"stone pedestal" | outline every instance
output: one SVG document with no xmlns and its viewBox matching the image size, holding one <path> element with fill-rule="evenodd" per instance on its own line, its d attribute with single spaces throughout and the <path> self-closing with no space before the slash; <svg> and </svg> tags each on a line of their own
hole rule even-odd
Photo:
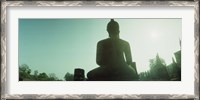
<svg viewBox="0 0 200 100">
<path fill-rule="evenodd" d="M 74 71 L 74 81 L 84 81 L 85 80 L 84 69 L 78 68 L 77 67 Z"/>
</svg>

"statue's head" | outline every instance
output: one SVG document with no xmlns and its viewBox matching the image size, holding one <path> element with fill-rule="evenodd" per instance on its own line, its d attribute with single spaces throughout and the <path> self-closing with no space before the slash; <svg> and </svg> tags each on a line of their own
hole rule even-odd
<svg viewBox="0 0 200 100">
<path fill-rule="evenodd" d="M 114 36 L 118 36 L 120 32 L 119 30 L 119 26 L 118 22 L 114 21 L 114 19 L 111 19 L 109 23 L 107 25 L 107 32 L 108 32 L 110 37 Z"/>
</svg>

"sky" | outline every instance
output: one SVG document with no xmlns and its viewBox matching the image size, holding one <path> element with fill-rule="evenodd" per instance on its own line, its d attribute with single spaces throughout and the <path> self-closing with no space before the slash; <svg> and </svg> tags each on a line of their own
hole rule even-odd
<svg viewBox="0 0 200 100">
<path fill-rule="evenodd" d="M 75 68 L 81 68 L 85 70 L 85 77 L 87 72 L 95 68 L 99 67 L 96 63 L 96 48 L 97 42 L 103 39 L 108 38 L 108 34 L 106 30 L 107 23 L 111 20 L 107 18 L 97 19 L 88 18 L 90 19 L 19 19 L 19 65 L 26 64 L 29 66 L 33 73 L 35 69 L 40 73 L 44 72 L 48 74 L 54 72 L 59 79 L 64 79 L 64 75 L 68 72 L 73 74 Z M 172 63 L 172 57 L 174 57 L 174 52 L 180 50 L 180 46 L 179 41 L 181 38 L 182 23 L 181 19 L 141 19 L 135 18 L 133 19 L 114 19 L 119 23 L 120 27 L 120 38 L 130 43 L 131 49 L 133 62 L 136 62 L 136 65 L 138 72 L 143 72 L 149 70 L 149 60 L 156 57 L 157 53 L 158 53 L 160 57 L 164 59 L 167 65 Z"/>
</svg>

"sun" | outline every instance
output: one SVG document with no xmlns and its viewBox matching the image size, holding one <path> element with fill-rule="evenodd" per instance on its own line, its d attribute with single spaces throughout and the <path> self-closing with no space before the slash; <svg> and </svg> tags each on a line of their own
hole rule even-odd
<svg viewBox="0 0 200 100">
<path fill-rule="evenodd" d="M 156 32 L 151 32 L 150 34 L 152 39 L 154 39 L 158 38 L 158 33 Z"/>
</svg>

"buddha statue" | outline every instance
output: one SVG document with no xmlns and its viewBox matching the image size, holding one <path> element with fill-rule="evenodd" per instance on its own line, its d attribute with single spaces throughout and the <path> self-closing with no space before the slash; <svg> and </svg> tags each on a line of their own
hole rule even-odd
<svg viewBox="0 0 200 100">
<path fill-rule="evenodd" d="M 88 72 L 87 76 L 88 78 L 88 80 L 95 81 L 126 81 L 137 80 L 138 77 L 136 67 L 131 67 L 133 64 L 132 59 L 130 46 L 128 42 L 124 40 L 120 39 L 119 34 L 120 33 L 119 26 L 118 22 L 117 22 L 113 19 L 111 19 L 109 23 L 107 25 L 107 31 L 109 35 L 109 37 L 98 42 L 97 44 L 96 63 L 100 66 Z"/>
</svg>

